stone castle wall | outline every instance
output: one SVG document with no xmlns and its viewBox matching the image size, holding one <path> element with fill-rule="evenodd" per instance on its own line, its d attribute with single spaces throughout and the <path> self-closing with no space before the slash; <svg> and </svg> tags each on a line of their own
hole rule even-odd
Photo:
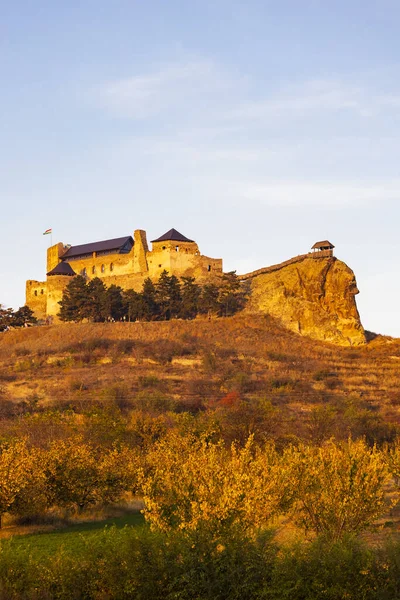
<svg viewBox="0 0 400 600">
<path fill-rule="evenodd" d="M 28 280 L 26 283 L 26 303 L 33 311 L 35 315 L 38 319 L 44 319 L 47 314 L 47 282 L 41 282 L 34 280 Z"/>
</svg>

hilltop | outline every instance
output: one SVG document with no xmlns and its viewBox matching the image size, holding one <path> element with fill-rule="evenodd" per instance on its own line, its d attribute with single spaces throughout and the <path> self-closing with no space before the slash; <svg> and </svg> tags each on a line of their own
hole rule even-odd
<svg viewBox="0 0 400 600">
<path fill-rule="evenodd" d="M 179 280 L 188 279 L 202 286 L 217 285 L 232 273 L 223 273 L 222 259 L 214 259 L 201 254 L 197 243 L 173 228 L 151 242 L 152 248 L 150 252 L 145 230 L 135 230 L 134 235 L 73 246 L 58 243 L 49 247 L 47 253 L 46 281 L 28 280 L 26 284 L 26 305 L 32 310 L 35 317 L 48 323 L 56 323 L 65 319 L 65 314 L 60 313 L 60 304 L 70 283 L 80 275 L 88 285 L 111 287 L 117 287 L 121 294 L 121 304 L 127 304 L 127 295 L 141 292 L 146 282 L 151 281 L 159 288 L 164 273 Z M 354 274 L 347 265 L 333 256 L 334 245 L 327 240 L 314 243 L 311 252 L 294 257 L 279 264 L 262 268 L 254 272 L 237 276 L 238 281 L 247 282 L 251 293 L 247 311 L 255 313 L 266 313 L 277 318 L 289 329 L 303 335 L 341 345 L 355 346 L 365 343 L 365 336 L 354 298 L 358 291 Z M 109 313 L 93 320 L 131 318 L 130 308 L 126 314 L 113 315 Z M 193 306 L 194 314 L 198 314 L 198 306 Z"/>
</svg>

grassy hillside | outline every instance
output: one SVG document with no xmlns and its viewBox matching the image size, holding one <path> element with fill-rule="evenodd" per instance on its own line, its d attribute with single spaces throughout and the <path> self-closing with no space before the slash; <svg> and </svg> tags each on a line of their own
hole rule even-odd
<svg viewBox="0 0 400 600">
<path fill-rule="evenodd" d="M 400 423 L 400 340 L 378 337 L 363 347 L 346 349 L 306 339 L 283 329 L 270 317 L 239 315 L 231 318 L 208 320 L 132 323 L 76 324 L 16 330 L 0 335 L 0 385 L 1 435 L 6 435 L 17 426 L 33 436 L 32 415 L 42 415 L 54 411 L 66 413 L 80 423 L 78 416 L 100 407 L 125 416 L 140 412 L 165 421 L 165 414 L 179 415 L 183 413 L 212 418 L 223 430 L 227 438 L 241 438 L 250 432 L 284 441 L 294 436 L 319 441 L 328 437 L 366 436 L 371 441 L 381 442 L 392 439 Z"/>
</svg>

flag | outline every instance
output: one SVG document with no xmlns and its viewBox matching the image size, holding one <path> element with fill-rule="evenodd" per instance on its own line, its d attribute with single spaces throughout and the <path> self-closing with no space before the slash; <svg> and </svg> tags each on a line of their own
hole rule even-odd
<svg viewBox="0 0 400 600">
<path fill-rule="evenodd" d="M 46 230 L 43 234 L 44 235 L 51 234 L 52 232 L 52 228 L 50 228 Z"/>
</svg>

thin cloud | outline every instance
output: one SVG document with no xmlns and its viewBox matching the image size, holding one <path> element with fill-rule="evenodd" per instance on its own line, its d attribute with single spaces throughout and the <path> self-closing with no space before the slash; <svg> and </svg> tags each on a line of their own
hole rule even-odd
<svg viewBox="0 0 400 600">
<path fill-rule="evenodd" d="M 356 182 L 306 182 L 302 181 L 253 183 L 244 184 L 241 182 L 236 185 L 231 182 L 231 187 L 236 189 L 238 195 L 249 201 L 267 206 L 296 207 L 316 206 L 327 208 L 341 208 L 346 205 L 354 207 L 393 200 L 400 200 L 400 179 L 399 181 L 367 183 L 363 184 Z"/>
<path fill-rule="evenodd" d="M 282 117 L 302 117 L 319 112 L 355 111 L 359 113 L 365 109 L 362 99 L 364 91 L 358 87 L 346 85 L 337 81 L 323 80 L 314 80 L 294 86 L 289 86 L 284 89 L 275 91 L 271 96 L 260 100 L 242 104 L 227 113 L 227 118 L 258 120 Z"/>
<path fill-rule="evenodd" d="M 201 102 L 202 97 L 215 93 L 224 85 L 224 79 L 211 62 L 203 61 L 196 61 L 183 64 L 167 65 L 153 73 L 134 76 L 107 83 L 95 92 L 100 98 L 101 105 L 111 111 L 114 115 L 134 119 L 143 119 L 159 113 L 168 111 L 174 107 L 186 105 L 189 110 L 193 103 Z"/>
<path fill-rule="evenodd" d="M 400 109 L 400 96 L 396 94 L 382 94 L 371 88 L 359 85 L 352 85 L 336 80 L 313 80 L 276 90 L 268 96 L 255 101 L 247 102 L 241 104 L 226 113 L 226 118 L 234 120 L 261 121 L 267 121 L 306 118 L 312 118 L 319 115 L 332 115 L 340 113 L 348 113 L 364 118 L 373 117 L 389 109 Z"/>
</svg>

